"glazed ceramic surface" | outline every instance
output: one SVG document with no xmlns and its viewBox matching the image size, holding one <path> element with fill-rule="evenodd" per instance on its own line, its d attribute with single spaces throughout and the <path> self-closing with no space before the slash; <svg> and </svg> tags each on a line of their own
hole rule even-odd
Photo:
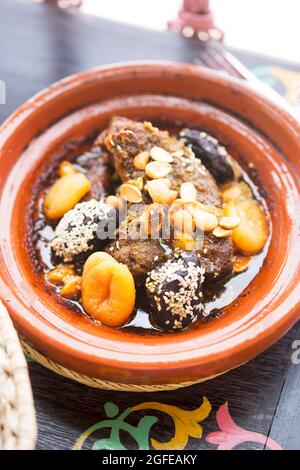
<svg viewBox="0 0 300 470">
<path fill-rule="evenodd" d="M 289 113 L 266 99 L 242 82 L 202 68 L 183 64 L 159 63 L 137 63 L 96 69 L 73 76 L 55 84 L 27 102 L 2 126 L 0 133 L 0 295 L 10 312 L 17 329 L 38 351 L 64 366 L 87 375 L 116 382 L 144 384 L 177 383 L 204 378 L 222 373 L 251 359 L 272 344 L 300 318 L 299 255 L 300 219 L 299 215 L 300 127 Z M 271 218 L 272 234 L 267 256 L 258 274 L 248 287 L 226 310 L 222 317 L 195 330 L 160 336 L 136 335 L 106 328 L 96 327 L 84 317 L 68 310 L 43 284 L 38 270 L 34 268 L 26 242 L 28 235 L 28 220 L 33 201 L 32 190 L 41 172 L 49 162 L 63 154 L 66 142 L 81 142 L 88 136 L 104 128 L 114 114 L 181 126 L 198 127 L 212 133 L 234 152 L 234 156 L 248 172 L 251 161 L 251 174 L 265 199 Z"/>
</svg>

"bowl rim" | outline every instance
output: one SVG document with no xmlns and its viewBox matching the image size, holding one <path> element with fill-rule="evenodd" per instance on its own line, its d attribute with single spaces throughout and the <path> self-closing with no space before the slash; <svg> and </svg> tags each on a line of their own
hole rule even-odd
<svg viewBox="0 0 300 470">
<path fill-rule="evenodd" d="M 69 76 L 40 91 L 15 111 L 0 127 L 0 160 L 1 158 L 1 149 L 4 144 L 37 107 L 42 107 L 54 98 L 62 95 L 66 92 L 75 88 L 84 81 L 109 74 L 115 74 L 120 71 L 151 67 L 158 67 L 166 71 L 170 69 L 174 72 L 184 69 L 188 73 L 200 75 L 216 82 L 221 81 L 249 96 L 257 99 L 265 106 L 271 109 L 291 131 L 300 136 L 300 126 L 293 116 L 293 112 L 287 104 L 280 106 L 261 94 L 254 86 L 248 83 L 244 83 L 239 79 L 198 66 L 188 64 L 165 61 L 134 61 L 114 64 L 98 67 Z M 249 326 L 238 342 L 239 333 L 231 336 L 235 339 L 229 347 L 228 339 L 220 342 L 213 352 L 205 352 L 206 346 L 197 355 L 195 348 L 192 356 L 183 354 L 179 357 L 166 357 L 165 361 L 159 361 L 159 367 L 167 369 L 187 369 L 197 365 L 205 357 L 205 364 L 214 363 L 216 359 L 221 362 L 225 360 L 228 355 L 234 354 L 235 348 L 239 345 L 239 355 L 255 349 L 253 357 L 270 345 L 280 336 L 286 332 L 299 318 L 300 300 L 300 283 L 288 294 L 292 305 L 286 311 L 277 312 L 261 319 L 259 331 L 256 324 Z M 61 353 L 65 353 L 67 357 L 76 357 L 80 354 L 84 355 L 88 360 L 96 365 L 99 364 L 99 349 L 91 345 L 87 345 L 76 338 L 62 334 L 53 326 L 36 317 L 29 320 L 21 315 L 20 303 L 5 281 L 5 274 L 0 268 L 0 293 L 13 317 L 13 319 L 20 328 L 31 336 L 37 335 L 43 340 L 45 350 L 54 348 Z M 105 363 L 121 368 L 130 364 L 130 368 L 136 370 L 157 369 L 157 362 L 145 362 L 138 360 L 136 354 L 119 355 L 117 358 L 108 354 L 105 358 Z M 233 361 L 234 366 L 241 362 L 240 360 Z M 161 359 L 165 356 L 161 355 Z"/>
</svg>

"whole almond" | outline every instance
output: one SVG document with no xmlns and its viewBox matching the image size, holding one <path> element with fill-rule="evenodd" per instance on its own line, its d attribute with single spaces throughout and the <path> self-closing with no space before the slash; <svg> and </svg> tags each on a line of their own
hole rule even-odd
<svg viewBox="0 0 300 470">
<path fill-rule="evenodd" d="M 219 226 L 213 230 L 213 235 L 218 238 L 224 238 L 230 236 L 232 234 L 232 230 L 227 230 Z"/>
<path fill-rule="evenodd" d="M 169 196 L 167 203 L 168 205 L 172 205 L 173 203 L 176 199 L 178 195 L 178 192 L 174 190 L 169 190 L 168 196 Z"/>
<path fill-rule="evenodd" d="M 195 226 L 193 218 L 189 212 L 183 209 L 179 209 L 174 215 L 174 225 L 177 231 L 179 231 L 183 233 L 191 233 L 195 230 Z"/>
<path fill-rule="evenodd" d="M 194 213 L 194 219 L 196 226 L 206 232 L 208 232 L 214 230 L 218 225 L 218 219 L 216 215 L 206 211 L 200 210 L 202 209 L 197 209 Z"/>
<path fill-rule="evenodd" d="M 133 160 L 133 164 L 135 168 L 142 171 L 145 170 L 146 167 L 149 161 L 150 157 L 149 152 L 148 154 L 147 150 L 136 155 Z"/>
<path fill-rule="evenodd" d="M 106 204 L 111 206 L 115 208 L 115 209 L 119 209 L 120 207 L 120 198 L 114 195 L 111 195 L 107 197 L 105 201 Z"/>
<path fill-rule="evenodd" d="M 237 228 L 242 220 L 239 217 L 231 216 L 226 217 L 224 215 L 219 221 L 219 225 L 224 228 L 227 229 L 231 230 Z"/>
<path fill-rule="evenodd" d="M 193 183 L 189 182 L 186 182 L 182 184 L 180 188 L 180 195 L 181 199 L 189 201 L 196 200 L 197 198 L 197 192 L 195 187 Z"/>
<path fill-rule="evenodd" d="M 129 202 L 134 203 L 138 203 L 142 202 L 142 194 L 140 189 L 132 184 L 124 183 L 120 188 L 120 194 L 122 198 Z"/>
<path fill-rule="evenodd" d="M 142 190 L 144 186 L 144 182 L 142 177 L 138 177 L 136 180 L 136 184 L 139 189 Z"/>
<path fill-rule="evenodd" d="M 147 189 L 152 200 L 155 203 L 163 204 L 167 204 L 169 199 L 169 189 L 164 181 L 164 179 L 156 179 L 158 180 L 154 180 L 148 181 L 147 185 Z"/>
<path fill-rule="evenodd" d="M 171 169 L 171 167 L 169 163 L 162 162 L 158 161 L 153 161 L 149 163 L 148 163 L 145 169 L 146 174 L 149 178 L 153 179 L 157 179 L 164 178 L 170 173 Z"/>
<path fill-rule="evenodd" d="M 156 161 L 168 163 L 172 163 L 173 162 L 173 158 L 170 153 L 161 147 L 156 146 L 151 149 L 150 154 L 151 158 Z"/>
<path fill-rule="evenodd" d="M 141 219 L 141 225 L 144 232 L 145 233 L 152 236 L 157 236 L 160 232 L 162 226 L 164 213 L 160 205 L 154 203 L 147 207 Z"/>
</svg>

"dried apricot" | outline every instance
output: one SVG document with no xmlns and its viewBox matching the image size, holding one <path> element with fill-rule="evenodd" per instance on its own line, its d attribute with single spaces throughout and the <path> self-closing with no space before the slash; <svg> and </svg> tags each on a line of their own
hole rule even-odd
<svg viewBox="0 0 300 470">
<path fill-rule="evenodd" d="M 92 268 L 105 261 L 108 261 L 117 263 L 117 261 L 109 254 L 105 252 L 100 251 L 94 253 L 89 256 L 84 265 L 83 272 L 83 277 L 87 275 L 89 270 Z"/>
<path fill-rule="evenodd" d="M 77 203 L 91 190 L 91 182 L 81 172 L 64 176 L 58 179 L 50 188 L 45 198 L 43 209 L 45 214 L 48 219 L 53 220 L 61 218 L 68 211 L 74 208 Z"/>
<path fill-rule="evenodd" d="M 261 205 L 257 201 L 251 200 L 241 200 L 240 202 L 232 201 L 227 204 L 224 210 L 224 215 L 231 217 L 239 217 L 240 221 L 239 226 L 232 231 L 232 236 L 233 242 L 238 251 L 245 255 L 254 255 L 260 252 L 263 248 L 267 240 L 269 234 L 269 230 L 267 217 Z"/>
<path fill-rule="evenodd" d="M 135 306 L 135 288 L 133 276 L 126 265 L 119 263 L 106 253 L 99 252 L 92 255 L 87 261 L 84 267 L 82 281 L 82 304 L 87 313 L 107 326 L 116 327 L 126 323 L 129 319 Z"/>
</svg>

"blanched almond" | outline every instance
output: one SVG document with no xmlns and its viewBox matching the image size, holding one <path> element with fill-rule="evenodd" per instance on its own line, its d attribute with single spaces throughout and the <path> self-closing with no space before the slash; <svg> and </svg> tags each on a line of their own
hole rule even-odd
<svg viewBox="0 0 300 470">
<path fill-rule="evenodd" d="M 148 206 L 142 216 L 141 221 L 141 225 L 144 232 L 154 238 L 158 236 L 162 227 L 163 222 L 164 212 L 162 208 L 159 204 L 154 203 Z"/>
<path fill-rule="evenodd" d="M 174 224 L 175 228 L 178 232 L 187 233 L 191 233 L 193 232 L 195 228 L 195 224 L 192 215 L 187 211 L 183 209 L 179 209 L 174 215 Z"/>
<path fill-rule="evenodd" d="M 142 202 L 142 195 L 141 190 L 137 187 L 133 185 L 128 183 L 125 183 L 121 185 L 120 190 L 120 194 L 122 198 L 129 202 L 134 203 L 138 203 Z"/>
<path fill-rule="evenodd" d="M 161 147 L 156 146 L 151 149 L 150 154 L 151 158 L 156 161 L 168 163 L 172 163 L 173 162 L 173 158 L 170 153 Z"/>
<path fill-rule="evenodd" d="M 171 171 L 171 167 L 169 163 L 166 163 L 157 161 L 153 161 L 153 162 L 148 163 L 145 170 L 147 176 L 152 179 L 158 179 L 166 177 L 170 172 Z"/>
<path fill-rule="evenodd" d="M 107 197 L 105 201 L 106 203 L 107 204 L 116 209 L 119 209 L 120 207 L 120 202 L 121 204 L 120 198 L 114 195 L 111 195 Z"/>
<path fill-rule="evenodd" d="M 172 184 L 170 180 L 171 179 L 165 178 L 160 178 L 159 180 L 163 182 L 169 189 L 171 188 L 171 184 Z"/>
<path fill-rule="evenodd" d="M 136 184 L 139 189 L 142 190 L 144 186 L 144 182 L 142 177 L 138 177 L 136 180 Z"/>
<path fill-rule="evenodd" d="M 197 209 L 194 213 L 194 219 L 196 226 L 206 232 L 213 231 L 218 225 L 218 219 L 216 215 L 206 211 L 199 209 Z"/>
<path fill-rule="evenodd" d="M 170 192 L 166 184 L 164 179 L 158 179 L 156 180 L 148 181 L 147 185 L 147 189 L 151 198 L 152 198 L 153 202 L 161 204 L 167 204 L 169 200 L 169 192 Z"/>
<path fill-rule="evenodd" d="M 178 195 L 178 192 L 174 190 L 169 190 L 168 196 L 169 196 L 167 203 L 169 205 L 173 204 L 173 203 L 176 199 Z"/>
<path fill-rule="evenodd" d="M 55 182 L 49 190 L 45 198 L 43 208 L 45 214 L 48 219 L 53 220 L 61 218 L 65 213 L 74 208 L 77 203 L 91 190 L 91 182 L 81 173 L 76 173 L 61 177 Z"/>
<path fill-rule="evenodd" d="M 169 219 L 171 224 L 173 222 L 175 213 L 180 209 L 182 209 L 186 210 L 193 216 L 195 211 L 195 207 L 197 207 L 198 203 L 202 208 L 202 205 L 196 201 L 185 201 L 181 199 L 175 199 L 172 203 L 169 210 Z"/>
<path fill-rule="evenodd" d="M 196 200 L 197 198 L 197 192 L 195 187 L 193 183 L 189 182 L 186 182 L 182 184 L 180 188 L 180 196 L 182 200 L 191 201 Z"/>
<path fill-rule="evenodd" d="M 218 238 L 224 238 L 229 236 L 233 233 L 232 232 L 231 230 L 227 230 L 219 226 L 213 230 L 213 235 Z"/>
<path fill-rule="evenodd" d="M 145 170 L 146 167 L 149 161 L 150 157 L 149 152 L 148 154 L 147 150 L 136 155 L 133 160 L 133 164 L 135 168 L 142 171 Z"/>
<path fill-rule="evenodd" d="M 219 225 L 224 228 L 227 229 L 231 230 L 236 228 L 240 224 L 241 220 L 239 217 L 231 216 L 223 216 L 219 221 Z"/>
</svg>

